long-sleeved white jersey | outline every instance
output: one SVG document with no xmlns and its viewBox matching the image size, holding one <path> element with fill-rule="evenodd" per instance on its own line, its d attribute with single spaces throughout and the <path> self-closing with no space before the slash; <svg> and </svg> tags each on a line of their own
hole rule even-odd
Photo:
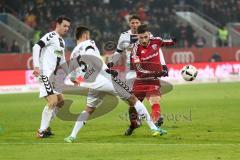
<svg viewBox="0 0 240 160">
<path fill-rule="evenodd" d="M 104 62 L 96 45 L 94 41 L 90 40 L 85 40 L 87 41 L 80 42 L 74 49 L 71 54 L 70 66 L 69 69 L 71 73 L 70 74 L 70 78 L 73 80 L 80 76 L 84 78 L 84 82 L 80 84 L 82 85 L 81 86 L 90 88 L 95 89 L 101 89 L 101 87 L 106 84 L 105 83 L 107 79 L 111 79 L 111 75 L 109 74 L 105 71 L 108 67 L 107 66 Z"/>
<path fill-rule="evenodd" d="M 121 34 L 118 41 L 117 48 L 117 52 L 116 50 L 115 54 L 122 53 L 124 52 L 126 55 L 126 64 L 125 62 L 126 71 L 129 71 L 130 69 L 130 61 L 131 63 L 130 59 L 131 51 L 133 47 L 133 45 L 138 39 L 137 35 L 132 33 L 131 30 L 128 30 L 128 31 L 121 33 Z"/>
<path fill-rule="evenodd" d="M 33 50 L 33 63 L 34 67 L 39 67 L 42 75 L 49 75 L 57 71 L 59 65 L 60 65 L 66 62 L 65 57 L 65 43 L 63 39 L 57 32 L 53 31 L 46 34 L 41 38 L 39 42 L 34 45 Z"/>
</svg>

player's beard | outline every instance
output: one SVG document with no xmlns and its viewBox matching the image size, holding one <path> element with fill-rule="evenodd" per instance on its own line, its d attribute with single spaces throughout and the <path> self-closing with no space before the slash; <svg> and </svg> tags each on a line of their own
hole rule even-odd
<svg viewBox="0 0 240 160">
<path fill-rule="evenodd" d="M 142 46 L 146 47 L 148 43 L 146 42 L 142 42 L 142 44 L 141 42 Z"/>
</svg>

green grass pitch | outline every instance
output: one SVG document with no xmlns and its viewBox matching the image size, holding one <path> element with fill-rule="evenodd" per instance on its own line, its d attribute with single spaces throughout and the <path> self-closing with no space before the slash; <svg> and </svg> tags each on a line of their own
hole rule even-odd
<svg viewBox="0 0 240 160">
<path fill-rule="evenodd" d="M 161 137 L 152 137 L 151 133 L 145 124 L 140 128 L 136 130 L 135 134 L 129 137 L 122 136 L 128 125 L 128 120 L 124 117 L 127 110 L 127 105 L 122 102 L 111 112 L 99 118 L 89 121 L 85 127 L 80 132 L 76 143 L 72 144 L 64 144 L 63 139 L 69 135 L 75 122 L 67 122 L 59 119 L 55 119 L 51 126 L 55 134 L 52 138 L 44 139 L 39 139 L 35 138 L 36 129 L 39 127 L 42 109 L 45 104 L 45 100 L 38 100 L 38 93 L 0 95 L 0 160 L 17 159 L 31 160 L 44 159 L 56 159 L 60 160 L 71 159 L 78 159 L 82 160 L 86 159 L 109 160 L 115 159 L 138 160 L 193 160 L 240 160 L 240 83 L 221 83 L 219 84 L 206 84 L 174 86 L 173 90 L 164 96 L 161 105 L 165 118 L 164 128 L 168 130 L 168 134 Z M 64 97 L 74 99 L 74 104 L 72 110 L 76 113 L 83 109 L 85 102 L 84 98 L 67 95 Z"/>
</svg>

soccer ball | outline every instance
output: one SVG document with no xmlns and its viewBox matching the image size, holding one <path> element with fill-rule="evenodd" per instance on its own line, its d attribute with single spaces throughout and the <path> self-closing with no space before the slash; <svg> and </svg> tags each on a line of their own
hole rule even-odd
<svg viewBox="0 0 240 160">
<path fill-rule="evenodd" d="M 194 66 L 190 65 L 187 65 L 183 67 L 181 71 L 182 78 L 187 81 L 193 81 L 197 76 L 198 72 L 196 68 Z"/>
</svg>

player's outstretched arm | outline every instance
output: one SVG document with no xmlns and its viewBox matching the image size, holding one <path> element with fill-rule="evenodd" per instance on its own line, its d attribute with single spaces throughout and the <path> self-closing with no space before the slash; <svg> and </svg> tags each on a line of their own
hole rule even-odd
<svg viewBox="0 0 240 160">
<path fill-rule="evenodd" d="M 173 37 L 170 39 L 163 39 L 159 37 L 156 38 L 160 40 L 161 47 L 162 46 L 171 46 L 175 45 L 176 41 L 177 41 L 175 37 Z"/>
</svg>

